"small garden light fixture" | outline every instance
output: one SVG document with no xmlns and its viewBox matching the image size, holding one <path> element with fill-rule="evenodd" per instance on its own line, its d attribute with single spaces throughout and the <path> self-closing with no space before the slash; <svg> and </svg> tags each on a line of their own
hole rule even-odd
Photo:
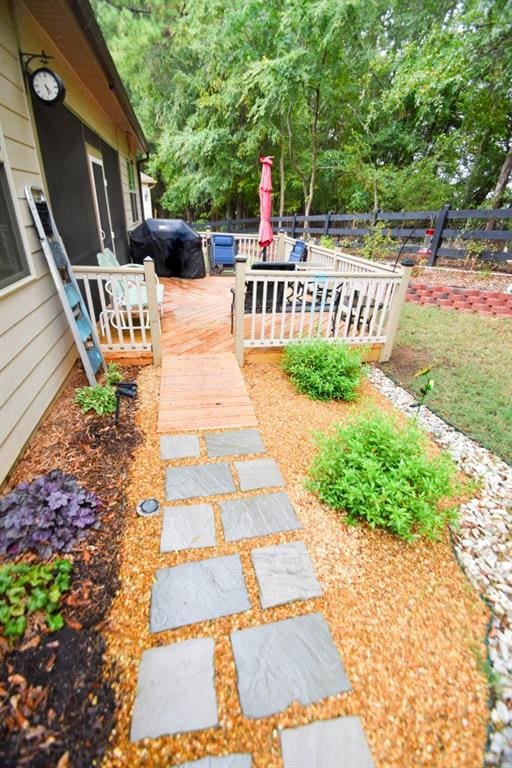
<svg viewBox="0 0 512 768">
<path fill-rule="evenodd" d="M 137 505 L 136 510 L 138 515 L 144 517 L 149 517 L 155 515 L 160 511 L 160 505 L 157 499 L 150 498 L 139 502 Z"/>
</svg>

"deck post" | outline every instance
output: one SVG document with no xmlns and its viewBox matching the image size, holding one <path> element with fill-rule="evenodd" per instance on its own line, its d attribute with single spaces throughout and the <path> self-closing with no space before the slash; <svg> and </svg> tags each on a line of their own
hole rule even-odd
<svg viewBox="0 0 512 768">
<path fill-rule="evenodd" d="M 402 272 L 402 276 L 400 282 L 397 287 L 393 298 L 389 316 L 386 326 L 386 341 L 381 351 L 379 358 L 379 362 L 386 362 L 390 359 L 400 318 L 402 308 L 405 301 L 408 286 L 412 270 L 415 265 L 415 261 L 411 257 L 406 257 L 401 260 Z"/>
<path fill-rule="evenodd" d="M 285 231 L 281 228 L 278 233 L 277 240 L 277 255 L 276 262 L 284 262 L 285 258 L 285 241 L 284 243 Z"/>
<path fill-rule="evenodd" d="M 160 320 L 158 308 L 154 260 L 149 256 L 144 259 L 143 263 L 148 305 L 148 309 L 151 333 L 151 337 L 153 361 L 154 366 L 160 366 L 162 361 L 162 354 L 160 332 Z"/>
<path fill-rule="evenodd" d="M 247 259 L 245 256 L 236 256 L 235 263 L 235 294 L 234 317 L 235 354 L 240 367 L 244 365 L 244 305 L 246 265 Z"/>
</svg>

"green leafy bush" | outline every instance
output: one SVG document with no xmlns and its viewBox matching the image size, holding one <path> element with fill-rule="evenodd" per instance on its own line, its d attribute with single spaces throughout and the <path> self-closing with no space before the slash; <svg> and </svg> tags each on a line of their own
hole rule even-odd
<svg viewBox="0 0 512 768">
<path fill-rule="evenodd" d="M 107 366 L 107 371 L 105 375 L 106 385 L 111 386 L 116 383 L 119 383 L 123 381 L 123 375 L 121 367 L 115 363 L 109 363 Z"/>
<path fill-rule="evenodd" d="M 284 370 L 290 377 L 295 387 L 313 399 L 324 400 L 338 400 L 353 401 L 357 395 L 357 390 L 364 373 L 359 351 L 339 342 L 332 343 L 320 340 L 312 340 L 304 342 L 295 342 L 287 346 L 284 351 L 282 365 Z"/>
<path fill-rule="evenodd" d="M 334 238 L 327 235 L 322 235 L 320 238 L 320 246 L 327 249 L 334 250 L 336 246 L 336 242 L 335 242 Z"/>
<path fill-rule="evenodd" d="M 39 611 L 43 612 L 49 632 L 53 632 L 63 627 L 64 619 L 59 610 L 63 594 L 70 589 L 72 565 L 68 560 L 59 559 L 50 564 L 10 564 L 0 567 L 0 625 L 6 637 L 18 638 L 23 636 L 27 623 L 27 615 Z"/>
<path fill-rule="evenodd" d="M 453 482 L 455 467 L 449 455 L 443 454 L 429 458 L 426 451 L 426 437 L 413 422 L 400 427 L 395 420 L 387 415 L 366 413 L 357 417 L 346 425 L 337 425 L 334 436 L 317 435 L 319 451 L 312 464 L 308 486 L 324 502 L 332 508 L 345 511 L 350 524 L 361 518 L 366 520 L 371 527 L 383 527 L 408 540 L 424 535 L 435 539 L 446 523 L 456 520 L 456 508 L 439 506 L 439 501 L 454 491 Z"/>
<path fill-rule="evenodd" d="M 104 386 L 98 385 L 95 387 L 87 386 L 75 390 L 75 403 L 79 405 L 84 414 L 93 410 L 99 415 L 114 413 L 116 406 L 116 398 L 114 389 L 109 386 Z"/>
</svg>

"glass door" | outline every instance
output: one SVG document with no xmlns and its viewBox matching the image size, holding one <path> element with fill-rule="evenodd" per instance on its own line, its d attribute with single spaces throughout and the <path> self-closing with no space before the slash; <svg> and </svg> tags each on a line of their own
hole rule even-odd
<svg viewBox="0 0 512 768">
<path fill-rule="evenodd" d="M 111 249 L 115 253 L 114 233 L 112 227 L 107 191 L 107 183 L 104 171 L 103 162 L 100 158 L 89 154 L 88 157 L 90 167 L 93 196 L 97 221 L 100 250 L 107 248 Z"/>
</svg>

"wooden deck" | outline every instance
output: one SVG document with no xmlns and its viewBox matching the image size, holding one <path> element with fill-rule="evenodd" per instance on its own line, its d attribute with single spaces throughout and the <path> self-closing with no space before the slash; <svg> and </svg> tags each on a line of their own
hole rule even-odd
<svg viewBox="0 0 512 768">
<path fill-rule="evenodd" d="M 234 354 L 234 341 L 230 331 L 231 286 L 235 283 L 233 278 L 216 276 L 198 280 L 163 280 L 165 287 L 164 316 L 162 327 L 162 347 L 163 355 L 158 426 L 158 431 L 166 433 L 199 430 L 248 427 L 257 426 L 257 420 L 239 367 Z"/>
<path fill-rule="evenodd" d="M 234 339 L 230 332 L 230 311 L 232 296 L 231 289 L 234 285 L 234 277 L 215 276 L 197 280 L 161 279 L 165 286 L 164 313 L 161 342 L 164 356 L 168 354 L 172 355 L 234 352 Z"/>
</svg>

